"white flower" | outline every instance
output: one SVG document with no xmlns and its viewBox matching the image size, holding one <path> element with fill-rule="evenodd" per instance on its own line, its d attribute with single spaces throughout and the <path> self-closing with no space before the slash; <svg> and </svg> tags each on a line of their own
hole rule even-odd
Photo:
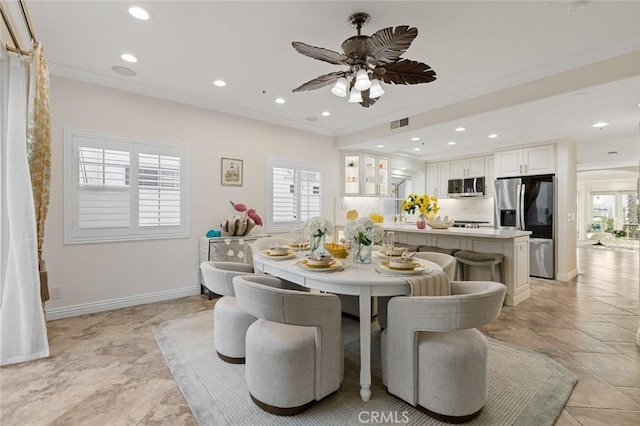
<svg viewBox="0 0 640 426">
<path fill-rule="evenodd" d="M 306 233 L 314 236 L 329 235 L 333 235 L 333 224 L 328 220 L 317 216 L 311 218 L 305 223 L 304 228 Z"/>
<path fill-rule="evenodd" d="M 355 221 L 349 221 L 345 228 L 345 237 L 351 239 L 358 239 L 360 243 L 370 244 L 382 240 L 385 231 L 380 226 L 375 224 L 372 220 L 367 217 L 363 217 Z"/>
</svg>

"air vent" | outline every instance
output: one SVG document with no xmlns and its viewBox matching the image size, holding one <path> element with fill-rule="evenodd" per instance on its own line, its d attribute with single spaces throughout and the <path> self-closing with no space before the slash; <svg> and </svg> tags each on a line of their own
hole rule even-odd
<svg viewBox="0 0 640 426">
<path fill-rule="evenodd" d="M 409 117 L 394 121 L 393 120 L 390 124 L 390 128 L 392 129 L 396 129 L 402 127 L 408 126 L 409 124 Z"/>
<path fill-rule="evenodd" d="M 618 151 L 608 151 L 607 154 L 611 155 L 618 154 Z"/>
</svg>

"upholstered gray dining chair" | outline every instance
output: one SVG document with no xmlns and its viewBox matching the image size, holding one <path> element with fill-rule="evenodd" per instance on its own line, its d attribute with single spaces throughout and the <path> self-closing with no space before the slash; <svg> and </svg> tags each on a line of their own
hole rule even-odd
<svg viewBox="0 0 640 426">
<path fill-rule="evenodd" d="M 454 281 L 456 270 L 456 261 L 455 257 L 444 253 L 434 252 L 417 252 L 414 257 L 424 259 L 432 262 L 442 267 L 443 271 L 446 275 L 449 281 Z M 392 297 L 378 297 L 378 322 L 381 328 L 382 329 L 386 328 L 387 320 L 387 316 L 388 302 Z"/>
<path fill-rule="evenodd" d="M 257 318 L 247 314 L 237 306 L 232 279 L 238 275 L 254 273 L 253 266 L 235 262 L 224 262 L 208 261 L 200 265 L 205 285 L 209 291 L 224 296 L 216 302 L 213 310 L 214 322 L 214 344 L 218 355 L 222 360 L 232 363 L 244 363 L 245 357 L 245 335 L 248 328 Z"/>
<path fill-rule="evenodd" d="M 300 413 L 321 399 L 339 389 L 343 376 L 343 345 L 341 327 L 341 308 L 339 298 L 332 294 L 307 293 L 277 288 L 281 284 L 278 278 L 265 275 L 245 275 L 234 278 L 234 283 L 238 306 L 250 315 L 259 318 L 248 329 L 246 335 L 246 380 L 248 389 L 254 403 L 266 411 L 280 415 L 294 415 Z"/>
<path fill-rule="evenodd" d="M 498 317 L 506 292 L 506 287 L 500 283 L 481 281 L 452 281 L 451 286 L 451 296 L 429 297 L 394 297 L 388 304 L 388 327 L 382 332 L 382 365 L 383 381 L 389 392 L 437 419 L 456 423 L 470 420 L 479 414 L 486 402 L 488 390 L 487 381 L 487 339 L 477 328 L 489 323 Z"/>
</svg>

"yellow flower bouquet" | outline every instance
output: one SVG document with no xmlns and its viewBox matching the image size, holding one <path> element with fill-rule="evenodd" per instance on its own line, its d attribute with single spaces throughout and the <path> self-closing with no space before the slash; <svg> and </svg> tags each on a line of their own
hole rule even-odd
<svg viewBox="0 0 640 426">
<path fill-rule="evenodd" d="M 428 194 L 419 195 L 415 193 L 410 193 L 402 204 L 402 209 L 409 214 L 413 215 L 417 211 L 421 218 L 435 215 L 439 210 L 437 197 L 433 196 L 430 197 Z"/>
</svg>

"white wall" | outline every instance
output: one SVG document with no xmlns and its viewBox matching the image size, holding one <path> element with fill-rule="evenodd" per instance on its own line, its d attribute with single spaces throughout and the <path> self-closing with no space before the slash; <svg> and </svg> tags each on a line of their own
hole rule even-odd
<svg viewBox="0 0 640 426">
<path fill-rule="evenodd" d="M 327 188 L 323 215 L 333 216 L 333 200 L 339 191 L 339 153 L 332 138 L 234 116 L 58 77 L 52 77 L 50 98 L 52 137 L 52 170 L 51 199 L 45 232 L 44 255 L 49 273 L 49 287 L 61 287 L 62 298 L 49 301 L 47 307 L 49 319 L 190 294 L 198 293 L 198 238 L 212 228 L 217 228 L 222 218 L 233 212 L 229 200 L 244 203 L 264 216 L 266 203 L 265 187 L 266 157 L 270 155 L 324 163 Z M 190 238 L 112 243 L 63 245 L 63 132 L 65 128 L 88 130 L 186 145 L 190 146 L 191 166 L 190 186 L 191 234 Z M 240 187 L 224 187 L 220 185 L 220 157 L 244 159 L 244 185 Z"/>
<path fill-rule="evenodd" d="M 577 264 L 576 237 L 577 197 L 576 169 L 577 152 L 576 143 L 571 140 L 559 140 L 556 146 L 557 164 L 556 162 L 557 215 L 555 219 L 556 229 L 556 279 L 563 281 L 568 281 L 578 275 Z"/>
</svg>

